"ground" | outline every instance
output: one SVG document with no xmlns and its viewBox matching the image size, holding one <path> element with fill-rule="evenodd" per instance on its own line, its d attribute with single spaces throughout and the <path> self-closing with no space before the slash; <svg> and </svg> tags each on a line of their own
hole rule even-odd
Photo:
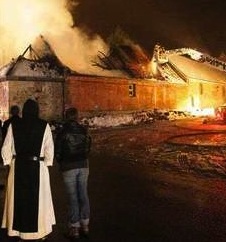
<svg viewBox="0 0 226 242">
<path fill-rule="evenodd" d="M 92 133 L 94 140 L 93 149 L 96 153 L 105 151 L 113 156 L 119 157 L 128 161 L 132 164 L 156 167 L 168 168 L 171 170 L 187 171 L 210 176 L 221 176 L 226 177 L 226 161 L 225 163 L 226 152 L 225 148 L 226 142 L 225 135 L 226 125 L 204 124 L 203 123 L 201 118 L 192 119 L 175 121 L 169 121 L 163 120 L 152 123 L 133 126 L 104 129 Z"/>
<path fill-rule="evenodd" d="M 214 157 L 210 156 L 206 159 L 206 149 L 196 145 L 197 138 L 199 144 L 208 140 L 210 144 L 215 143 L 216 138 L 221 141 L 225 139 L 224 126 L 204 126 L 200 120 L 185 120 L 178 122 L 165 120 L 147 124 L 110 128 L 95 129 L 90 131 L 93 139 L 93 143 L 90 158 L 90 169 L 89 190 L 91 209 L 90 234 L 90 241 L 95 242 L 198 242 L 226 242 L 226 186 L 223 166 L 219 168 L 217 164 L 221 163 L 224 167 L 224 150 L 220 147 L 208 147 L 209 155 L 216 153 Z M 50 239 L 54 242 L 66 242 L 64 235 L 66 224 L 66 198 L 64 188 L 58 167 L 56 163 L 50 170 L 52 189 L 57 221 Z M 195 153 L 199 159 L 195 164 L 187 165 Z M 176 135 L 177 142 L 170 142 L 169 138 Z M 178 139 L 178 135 L 191 134 L 197 133 L 200 135 L 182 136 Z M 3 193 L 1 193 L 1 212 L 3 201 Z M 223 133 L 210 133 L 214 129 Z M 203 138 L 200 133 L 209 138 Z M 4 241 L 9 241 L 6 237 Z"/>
<path fill-rule="evenodd" d="M 98 210 L 103 221 L 96 222 L 105 226 L 98 229 L 104 229 L 99 235 L 95 241 L 124 241 L 145 242 L 154 241 L 158 242 L 213 241 L 226 241 L 226 188 L 224 167 L 219 170 L 219 163 L 225 164 L 224 148 L 216 146 L 216 140 L 223 142 L 225 138 L 225 125 L 203 125 L 202 119 L 193 119 L 174 122 L 166 121 L 158 121 L 154 123 L 135 126 L 100 130 L 92 132 L 93 141 L 93 162 L 91 166 L 91 180 L 95 185 L 95 189 L 91 192 L 91 196 L 96 197 L 96 193 L 100 195 L 105 208 L 103 212 L 102 202 Z M 197 158 L 196 163 L 188 166 L 178 159 L 178 154 L 186 152 L 186 159 Z M 167 143 L 171 137 L 177 137 L 178 144 Z M 94 229 L 96 223 L 94 215 Z M 100 219 L 98 212 L 96 216 Z M 94 207 L 97 205 L 94 200 Z M 202 143 L 207 144 L 202 147 Z"/>
</svg>

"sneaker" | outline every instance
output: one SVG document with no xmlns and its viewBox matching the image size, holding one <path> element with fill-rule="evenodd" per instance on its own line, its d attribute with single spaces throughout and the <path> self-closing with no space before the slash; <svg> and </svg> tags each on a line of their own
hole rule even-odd
<svg viewBox="0 0 226 242">
<path fill-rule="evenodd" d="M 42 238 L 39 240 L 42 242 L 47 242 L 48 241 L 48 237 L 46 236 Z"/>
<path fill-rule="evenodd" d="M 44 237 L 40 239 L 35 240 L 35 242 L 45 242 L 49 241 L 47 236 L 45 237 Z"/>
<path fill-rule="evenodd" d="M 75 239 L 79 238 L 79 228 L 77 227 L 71 227 L 69 228 L 68 237 L 70 238 L 74 238 Z"/>
<path fill-rule="evenodd" d="M 89 226 L 87 225 L 82 225 L 81 230 L 82 228 L 82 233 L 84 236 L 88 236 L 89 234 Z"/>
</svg>

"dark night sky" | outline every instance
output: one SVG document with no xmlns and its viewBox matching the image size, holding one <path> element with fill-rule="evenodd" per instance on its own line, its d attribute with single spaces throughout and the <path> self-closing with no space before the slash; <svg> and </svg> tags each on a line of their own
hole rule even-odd
<svg viewBox="0 0 226 242">
<path fill-rule="evenodd" d="M 214 56 L 218 56 L 222 51 L 226 51 L 226 0 L 81 0 L 79 5 L 73 10 L 75 26 L 82 28 L 91 34 L 94 33 L 98 34 L 105 39 L 110 35 L 117 26 L 120 26 L 122 30 L 126 32 L 132 40 L 144 48 L 150 53 L 152 53 L 154 45 L 158 42 L 168 49 L 172 48 L 191 47 L 208 53 Z"/>
</svg>

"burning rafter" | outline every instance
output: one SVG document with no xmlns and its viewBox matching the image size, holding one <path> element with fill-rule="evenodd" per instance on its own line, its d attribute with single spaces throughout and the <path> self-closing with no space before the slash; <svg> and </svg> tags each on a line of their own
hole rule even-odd
<svg viewBox="0 0 226 242">
<path fill-rule="evenodd" d="M 42 40 L 38 44 L 36 43 L 32 46 L 33 45 L 29 45 L 24 51 L 24 52 L 15 59 L 12 59 L 12 62 L 7 65 L 9 66 L 5 75 L 9 76 L 15 69 L 18 63 L 25 62 L 26 62 L 28 66 L 29 64 L 30 70 L 35 72 L 39 70 L 43 69 L 43 73 L 46 72 L 51 72 L 58 73 L 58 75 L 63 76 L 73 72 L 72 71 L 60 61 L 48 42 L 45 40 L 43 36 L 38 41 Z"/>
<path fill-rule="evenodd" d="M 98 61 L 94 61 L 92 65 L 108 70 L 119 70 L 126 73 L 131 77 L 138 78 L 147 78 L 151 76 L 149 68 L 150 60 L 147 54 L 142 50 L 140 46 L 131 41 L 125 33 L 118 29 L 112 35 L 109 41 L 110 49 L 107 54 L 101 52 L 98 56 Z"/>
<path fill-rule="evenodd" d="M 93 62 L 93 65 L 109 70 L 119 70 L 127 73 L 129 76 L 137 78 L 145 78 L 150 77 L 148 66 L 150 62 L 149 58 L 143 52 L 140 47 L 135 45 L 136 46 L 118 46 L 110 49 L 109 54 L 107 55 L 101 52 L 99 56 L 98 54 L 98 62 Z"/>
<path fill-rule="evenodd" d="M 51 46 L 45 38 L 44 38 L 41 34 L 39 39 L 37 39 L 37 42 L 32 49 L 34 53 L 39 53 L 35 55 L 40 57 L 36 60 L 39 62 L 44 63 L 48 63 L 49 67 L 49 69 L 53 68 L 56 69 L 62 74 L 66 72 L 71 72 L 71 71 L 68 67 L 64 66 L 55 53 Z M 34 49 L 34 48 L 38 48 L 36 52 Z M 37 44 L 37 47 L 36 46 Z"/>
<path fill-rule="evenodd" d="M 30 44 L 25 50 L 21 56 L 23 56 L 24 57 L 29 50 L 29 55 L 30 59 L 32 59 L 36 60 L 40 59 L 40 57 L 37 53 L 32 47 Z"/>
</svg>

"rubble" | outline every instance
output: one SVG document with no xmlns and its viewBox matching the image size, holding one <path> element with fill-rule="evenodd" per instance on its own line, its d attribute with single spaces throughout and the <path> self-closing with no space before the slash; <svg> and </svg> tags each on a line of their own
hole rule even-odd
<svg viewBox="0 0 226 242">
<path fill-rule="evenodd" d="M 82 118 L 81 122 L 91 128 L 98 129 L 98 128 L 115 127 L 131 125 L 146 124 L 155 122 L 157 120 L 167 120 L 171 121 L 179 119 L 187 118 L 193 116 L 188 112 L 178 111 L 172 110 L 168 111 L 155 109 L 153 110 L 143 111 L 139 111 L 128 113 L 118 113 L 112 114 L 104 112 L 102 113 L 97 114 L 91 117 L 86 117 Z"/>
</svg>

